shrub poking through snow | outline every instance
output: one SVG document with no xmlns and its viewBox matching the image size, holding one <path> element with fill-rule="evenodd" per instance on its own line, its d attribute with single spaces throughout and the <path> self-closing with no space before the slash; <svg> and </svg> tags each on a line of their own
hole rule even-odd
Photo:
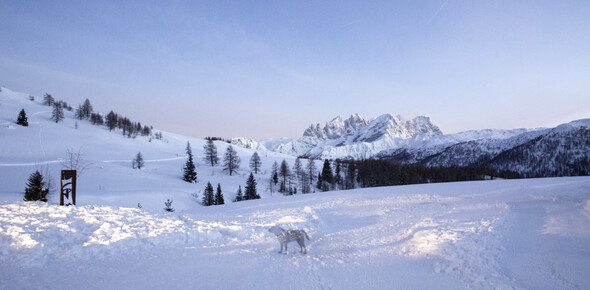
<svg viewBox="0 0 590 290">
<path fill-rule="evenodd" d="M 136 168 L 141 170 L 144 166 L 144 160 L 142 155 L 141 152 L 138 152 L 135 158 L 132 162 L 132 166 L 135 170 Z"/>
<path fill-rule="evenodd" d="M 173 200 L 167 199 L 166 203 L 165 201 L 165 206 L 164 210 L 168 212 L 174 212 L 175 210 L 171 207 Z"/>
</svg>

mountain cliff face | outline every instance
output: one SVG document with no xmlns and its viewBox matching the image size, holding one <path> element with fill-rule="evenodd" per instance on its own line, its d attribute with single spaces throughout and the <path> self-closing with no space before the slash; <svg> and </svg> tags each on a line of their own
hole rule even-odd
<svg viewBox="0 0 590 290">
<path fill-rule="evenodd" d="M 444 135 L 438 127 L 432 123 L 429 117 L 421 116 L 409 119 L 387 114 L 368 121 L 357 114 L 345 119 L 339 116 L 324 124 L 313 124 L 305 130 L 302 137 L 295 139 L 274 139 L 255 141 L 243 138 L 233 139 L 234 144 L 252 149 L 269 150 L 299 156 L 328 159 L 365 158 L 378 158 L 400 163 L 416 163 L 428 166 L 477 166 L 490 167 L 495 169 L 516 171 L 528 177 L 541 176 L 584 175 L 590 174 L 590 119 L 577 120 L 554 128 L 501 130 L 484 129 Z"/>
<path fill-rule="evenodd" d="M 517 172 L 527 177 L 563 176 L 584 175 L 590 174 L 590 119 L 574 121 L 551 129 L 542 129 L 523 131 L 505 131 L 492 137 L 470 140 L 439 146 L 426 146 L 410 148 L 401 148 L 381 152 L 376 157 L 402 163 L 417 163 L 429 166 L 462 166 L 485 167 L 501 170 L 508 170 Z"/>
<path fill-rule="evenodd" d="M 367 120 L 355 113 L 346 119 L 339 116 L 324 124 L 313 124 L 305 130 L 301 138 L 293 139 L 281 139 L 281 143 L 275 139 L 269 140 L 253 141 L 242 138 L 234 139 L 233 143 L 240 146 L 247 144 L 248 148 L 262 148 L 291 155 L 318 158 L 369 158 L 382 151 L 391 148 L 396 148 L 404 144 L 423 140 L 442 135 L 441 130 L 431 122 L 430 118 L 424 116 L 408 119 L 388 114 L 383 115 L 371 120 Z"/>
</svg>

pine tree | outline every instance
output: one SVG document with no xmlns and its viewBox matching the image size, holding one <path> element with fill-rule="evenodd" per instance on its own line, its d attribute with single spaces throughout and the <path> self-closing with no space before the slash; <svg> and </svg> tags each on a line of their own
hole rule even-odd
<svg viewBox="0 0 590 290">
<path fill-rule="evenodd" d="M 240 163 L 240 159 L 236 152 L 231 145 L 229 145 L 226 150 L 224 157 L 223 171 L 228 171 L 231 177 L 232 173 L 236 172 L 239 167 Z"/>
<path fill-rule="evenodd" d="M 297 157 L 294 163 L 293 168 L 293 173 L 295 180 L 296 184 L 295 186 L 297 189 L 297 186 L 301 185 L 302 187 L 302 176 L 304 173 L 303 167 L 301 161 L 302 160 L 298 157 Z"/>
<path fill-rule="evenodd" d="M 185 165 L 184 170 L 183 180 L 190 183 L 196 183 L 197 181 L 197 174 L 195 170 L 195 166 L 193 160 L 192 150 L 190 144 L 190 142 L 187 142 L 186 150 L 188 157 L 188 158 Z"/>
<path fill-rule="evenodd" d="M 214 197 L 214 190 L 210 182 L 209 181 L 205 189 L 203 196 L 202 204 L 205 206 L 209 206 L 214 205 L 215 200 Z"/>
<path fill-rule="evenodd" d="M 203 146 L 204 148 L 204 152 L 205 156 L 204 157 L 204 161 L 211 164 L 211 166 L 217 165 L 219 160 L 217 153 L 217 149 L 215 144 L 214 143 L 212 138 L 207 138 L 207 143 Z"/>
<path fill-rule="evenodd" d="M 287 181 L 289 177 L 290 179 L 291 173 L 289 167 L 286 161 L 286 160 L 283 159 L 280 166 L 278 175 L 282 178 L 279 191 L 285 193 L 283 192 L 287 192 Z"/>
<path fill-rule="evenodd" d="M 80 120 L 84 119 L 84 113 L 82 105 L 78 105 L 78 106 L 75 111 L 75 117 Z"/>
<path fill-rule="evenodd" d="M 321 175 L 322 183 L 321 190 L 326 191 L 330 190 L 334 180 L 334 178 L 330 164 L 330 161 L 326 159 L 323 166 Z"/>
<path fill-rule="evenodd" d="M 342 184 L 341 169 L 341 163 L 339 159 L 336 159 L 335 164 L 336 162 L 336 167 L 334 177 L 334 183 L 340 188 Z"/>
<path fill-rule="evenodd" d="M 93 125 L 102 125 L 104 124 L 104 120 L 102 115 L 99 113 L 92 113 L 90 118 Z"/>
<path fill-rule="evenodd" d="M 112 110 L 107 114 L 106 119 L 106 124 L 109 129 L 109 131 L 111 131 L 115 128 L 117 127 L 118 121 L 119 117 L 118 119 L 117 113 L 116 115 Z"/>
<path fill-rule="evenodd" d="M 65 118 L 64 115 L 63 108 L 62 108 L 60 103 L 54 102 L 53 105 L 53 109 L 51 119 L 52 120 L 57 123 L 61 121 Z"/>
<path fill-rule="evenodd" d="M 36 171 L 30 175 L 28 181 L 27 186 L 25 190 L 24 199 L 26 201 L 39 201 L 48 202 L 46 197 L 49 192 L 49 189 L 45 188 L 45 184 L 43 176 L 39 171 Z"/>
<path fill-rule="evenodd" d="M 309 158 L 308 161 L 308 163 L 306 167 L 309 178 L 309 184 L 313 184 L 314 179 L 317 170 L 315 165 L 315 161 L 313 158 Z"/>
<path fill-rule="evenodd" d="M 23 126 L 28 126 L 28 120 L 24 109 L 22 109 L 19 113 L 19 115 L 17 119 L 17 124 Z"/>
<path fill-rule="evenodd" d="M 43 98 L 43 99 L 42 103 L 47 106 L 53 106 L 54 102 L 55 102 L 53 97 L 49 94 L 46 93 Z"/>
<path fill-rule="evenodd" d="M 271 193 L 273 192 L 275 187 L 278 183 L 278 164 L 275 160 L 272 165 L 271 173 L 270 178 L 270 182 L 269 186 Z"/>
<path fill-rule="evenodd" d="M 345 177 L 346 179 L 346 185 L 345 185 L 347 189 L 351 189 L 354 188 L 355 181 L 356 177 L 356 167 L 355 165 L 356 161 L 352 160 L 352 161 L 348 163 L 348 165 Z"/>
<path fill-rule="evenodd" d="M 85 99 L 85 100 L 82 106 L 83 118 L 84 118 L 88 119 L 93 111 L 93 108 L 88 99 Z"/>
<path fill-rule="evenodd" d="M 220 184 L 218 183 L 217 189 L 216 192 L 214 199 L 214 204 L 216 205 L 220 205 L 224 204 L 224 200 Z"/>
<path fill-rule="evenodd" d="M 135 170 L 135 168 L 140 169 L 144 167 L 144 160 L 142 155 L 141 152 L 138 152 L 135 158 L 132 162 L 132 166 Z"/>
<path fill-rule="evenodd" d="M 259 169 L 260 171 L 261 164 L 261 160 L 257 152 L 254 152 L 250 160 L 250 168 L 255 172 L 253 173 L 258 174 Z"/>
<path fill-rule="evenodd" d="M 252 172 L 249 176 L 245 189 L 245 193 L 244 198 L 246 200 L 256 199 L 260 199 L 260 195 L 258 195 L 256 187 L 256 181 L 253 176 Z"/>
<path fill-rule="evenodd" d="M 244 200 L 243 194 L 242 191 L 241 186 L 240 184 L 238 191 L 234 200 L 234 202 L 238 202 Z"/>
<path fill-rule="evenodd" d="M 311 189 L 311 186 L 309 181 L 309 177 L 305 171 L 304 171 L 301 176 L 301 182 L 302 180 L 301 187 L 301 192 L 305 194 L 306 193 L 310 193 Z"/>
</svg>

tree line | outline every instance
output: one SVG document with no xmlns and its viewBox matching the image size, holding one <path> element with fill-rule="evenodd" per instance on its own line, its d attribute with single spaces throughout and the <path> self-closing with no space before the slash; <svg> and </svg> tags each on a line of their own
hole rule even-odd
<svg viewBox="0 0 590 290">
<path fill-rule="evenodd" d="M 116 113 L 112 110 L 104 116 L 98 112 L 95 112 L 89 99 L 85 99 L 83 103 L 77 106 L 74 113 L 76 119 L 81 120 L 87 120 L 94 125 L 101 126 L 106 126 L 111 132 L 115 129 L 120 129 L 123 136 L 127 136 L 129 138 L 134 138 L 139 135 L 144 136 L 152 136 L 153 132 L 153 126 L 142 125 L 140 122 L 135 122 L 126 117 Z M 72 106 L 61 100 L 57 100 L 51 95 L 46 93 L 43 98 L 42 103 L 44 105 L 53 107 L 51 118 L 52 121 L 58 123 L 64 119 L 64 109 L 71 111 L 73 110 Z M 17 124 L 24 126 L 29 126 L 26 117 L 26 113 L 23 108 L 17 118 Z M 162 132 L 155 132 L 153 136 L 156 139 L 162 139 Z M 34 101 L 34 97 L 31 96 L 29 100 Z"/>
</svg>

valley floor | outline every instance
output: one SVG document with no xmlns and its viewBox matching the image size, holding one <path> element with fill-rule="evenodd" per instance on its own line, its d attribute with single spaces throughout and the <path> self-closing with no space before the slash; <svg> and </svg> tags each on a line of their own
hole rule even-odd
<svg viewBox="0 0 590 290">
<path fill-rule="evenodd" d="M 107 206 L 91 206 L 60 207 L 50 203 L 4 202 L 0 204 L 0 288 L 5 289 L 453 289 L 468 288 L 491 289 L 590 289 L 590 177 L 504 180 L 374 188 L 270 198 L 210 207 L 202 207 L 171 213 Z M 299 253 L 297 243 L 290 243 L 288 254 L 278 254 L 279 244 L 267 228 L 276 224 L 289 228 L 305 229 L 311 237 L 306 255 Z"/>
</svg>

